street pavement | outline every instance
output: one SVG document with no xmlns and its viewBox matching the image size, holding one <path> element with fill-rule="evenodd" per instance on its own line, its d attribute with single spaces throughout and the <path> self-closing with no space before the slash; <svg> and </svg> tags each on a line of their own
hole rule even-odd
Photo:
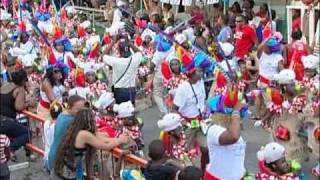
<svg viewBox="0 0 320 180">
<path fill-rule="evenodd" d="M 257 160 L 256 153 L 260 148 L 261 146 L 266 144 L 270 141 L 270 137 L 268 133 L 262 129 L 253 127 L 253 121 L 248 120 L 244 122 L 244 129 L 242 132 L 243 137 L 247 143 L 246 152 L 246 158 L 245 165 L 248 171 L 253 173 L 257 173 Z M 145 155 L 147 155 L 147 147 L 150 142 L 155 139 L 159 138 L 159 130 L 156 123 L 160 118 L 160 114 L 155 106 L 151 108 L 141 112 L 138 116 L 144 119 L 144 128 L 143 126 L 144 141 L 146 146 L 145 149 Z M 11 180 L 45 180 L 49 179 L 49 175 L 43 171 L 41 158 L 38 158 L 36 162 L 31 162 L 30 167 L 12 172 L 11 173 Z M 319 160 L 312 156 L 308 162 L 302 162 L 303 170 L 306 175 L 306 180 L 315 180 L 316 178 L 311 175 L 311 169 Z M 20 162 L 24 160 L 24 153 L 22 149 L 18 155 Z"/>
</svg>

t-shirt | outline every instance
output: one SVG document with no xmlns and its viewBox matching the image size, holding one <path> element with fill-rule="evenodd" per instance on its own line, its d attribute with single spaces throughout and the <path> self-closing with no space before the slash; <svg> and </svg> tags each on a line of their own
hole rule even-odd
<svg viewBox="0 0 320 180">
<path fill-rule="evenodd" d="M 4 134 L 0 134 L 0 163 L 5 163 L 7 161 L 5 153 L 5 148 L 9 147 L 10 143 L 10 141 L 8 137 Z"/>
<path fill-rule="evenodd" d="M 202 79 L 195 84 L 192 84 L 195 94 L 192 90 L 191 85 L 188 80 L 184 82 L 179 85 L 176 91 L 176 93 L 174 99 L 174 104 L 179 107 L 179 114 L 180 112 L 183 117 L 189 118 L 193 118 L 199 116 L 199 109 L 200 109 L 202 113 L 205 107 L 205 101 L 206 95 L 205 91 L 204 82 Z M 199 99 L 197 104 L 196 98 Z"/>
<path fill-rule="evenodd" d="M 217 37 L 217 40 L 220 42 L 227 42 L 231 37 L 232 31 L 230 27 L 228 26 L 226 26 L 222 28 Z"/>
<path fill-rule="evenodd" d="M 160 71 L 160 66 L 162 61 L 166 60 L 169 61 L 171 57 L 172 58 L 173 58 L 175 54 L 174 47 L 171 48 L 167 51 L 163 52 L 159 51 L 155 51 L 155 52 L 151 61 L 155 66 L 155 70 L 158 71 Z"/>
<path fill-rule="evenodd" d="M 48 169 L 50 170 L 54 168 L 55 157 L 58 149 L 62 140 L 62 139 L 67 131 L 67 130 L 69 126 L 72 122 L 74 118 L 75 117 L 68 113 L 61 113 L 58 117 L 56 121 L 54 129 L 54 133 L 53 142 L 50 148 L 48 156 Z"/>
<path fill-rule="evenodd" d="M 103 58 L 104 62 L 108 65 L 112 67 L 113 74 L 112 75 L 112 81 L 115 88 L 128 88 L 135 87 L 136 83 L 136 77 L 138 70 L 140 64 L 142 59 L 142 55 L 140 52 L 136 52 L 138 53 L 134 53 L 131 57 L 126 58 L 122 58 L 106 55 Z M 125 71 L 129 63 L 132 57 L 132 61 L 127 71 L 124 75 L 119 81 L 118 80 Z M 117 83 L 115 84 L 116 81 L 118 81 Z"/>
<path fill-rule="evenodd" d="M 254 43 L 257 38 L 256 33 L 254 29 L 248 25 L 244 25 L 240 30 L 240 28 L 236 28 L 235 37 L 235 55 L 240 58 L 242 58 L 247 54 L 248 54 L 250 49 L 254 46 Z"/>
<path fill-rule="evenodd" d="M 146 179 L 147 180 L 172 180 L 175 176 L 178 170 L 178 168 L 172 165 L 167 164 L 165 165 L 156 165 L 148 164 L 148 165 L 144 171 L 144 175 Z"/>
<path fill-rule="evenodd" d="M 209 153 L 209 164 L 207 170 L 211 174 L 216 177 L 220 179 L 227 180 L 236 180 L 240 179 L 244 176 L 246 171 L 244 166 L 245 156 L 245 152 L 246 144 L 241 136 L 236 143 L 229 145 L 219 145 L 219 138 L 227 129 L 218 125 L 214 125 L 209 128 L 207 136 L 207 141 Z"/>
<path fill-rule="evenodd" d="M 45 147 L 44 160 L 45 162 L 48 161 L 48 154 L 51 146 L 53 142 L 54 134 L 54 130 L 55 124 L 50 122 L 51 121 L 46 121 L 44 124 L 44 135 L 43 139 Z"/>
<path fill-rule="evenodd" d="M 259 75 L 264 76 L 262 77 L 266 78 L 270 80 L 273 80 L 274 75 L 278 73 L 279 71 L 278 67 L 279 61 L 283 60 L 283 58 L 281 54 L 273 53 L 269 55 L 263 52 L 259 60 Z"/>
</svg>

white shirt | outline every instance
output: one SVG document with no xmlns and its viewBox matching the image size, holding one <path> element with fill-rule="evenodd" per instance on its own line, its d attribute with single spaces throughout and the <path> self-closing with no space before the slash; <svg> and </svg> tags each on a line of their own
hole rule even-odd
<svg viewBox="0 0 320 180">
<path fill-rule="evenodd" d="M 226 128 L 216 125 L 214 125 L 209 128 L 207 136 L 207 141 L 209 153 L 209 164 L 207 170 L 210 174 L 220 179 L 227 180 L 238 180 L 244 177 L 246 171 L 244 166 L 245 156 L 245 152 L 246 144 L 241 136 L 236 143 L 229 145 L 220 145 L 219 140 L 220 136 L 226 131 Z"/>
<path fill-rule="evenodd" d="M 58 85 L 60 86 L 53 86 L 53 89 L 52 89 L 55 100 L 60 101 L 58 102 L 62 102 L 62 96 L 63 94 L 66 90 L 64 86 L 62 85 Z M 41 90 L 40 93 L 41 100 L 45 101 L 46 102 L 50 102 L 45 92 Z"/>
<path fill-rule="evenodd" d="M 164 52 L 159 51 L 155 51 L 155 52 L 151 61 L 155 66 L 155 70 L 158 71 L 160 71 L 160 66 L 162 61 L 166 60 L 169 61 L 170 59 L 170 58 L 174 57 L 175 53 L 173 45 L 168 51 Z"/>
<path fill-rule="evenodd" d="M 274 75 L 278 73 L 279 73 L 278 65 L 279 61 L 283 60 L 283 58 L 281 54 L 279 54 L 273 53 L 269 55 L 263 52 L 259 60 L 259 75 L 260 75 L 270 80 L 273 80 Z"/>
<path fill-rule="evenodd" d="M 31 41 L 27 41 L 26 43 L 20 43 L 20 47 L 14 47 L 9 50 L 10 54 L 13 56 L 21 56 L 29 54 L 36 54 L 37 52 L 36 53 L 36 48 Z"/>
<path fill-rule="evenodd" d="M 112 67 L 112 73 L 113 71 L 112 77 L 112 81 L 115 88 L 126 88 L 135 87 L 136 85 L 136 77 L 138 70 L 140 64 L 143 57 L 142 56 L 141 52 L 136 52 L 138 53 L 134 53 L 131 57 L 126 58 L 122 58 L 106 55 L 103 56 L 103 61 L 108 65 Z M 120 77 L 125 71 L 130 61 L 130 58 L 132 58 L 132 61 L 127 71 L 124 75 L 119 81 L 118 80 Z M 118 82 L 115 85 L 116 81 L 118 81 Z"/>
<path fill-rule="evenodd" d="M 177 89 L 175 93 L 174 102 L 175 105 L 179 107 L 179 111 L 183 117 L 192 118 L 197 117 L 199 114 L 199 108 L 203 113 L 205 106 L 205 98 L 206 96 L 205 91 L 204 82 L 205 81 L 201 80 L 194 84 L 192 86 L 195 92 L 196 93 L 194 94 L 190 85 L 189 81 L 186 81 L 180 84 Z M 197 96 L 198 101 L 198 105 L 196 102 L 196 98 Z M 196 97 L 195 98 L 195 94 L 196 94 Z"/>
<path fill-rule="evenodd" d="M 76 87 L 74 88 L 69 90 L 69 97 L 73 95 L 77 95 L 85 99 L 87 99 L 88 95 L 90 95 L 90 88 L 88 87 Z"/>
<path fill-rule="evenodd" d="M 48 156 L 50 148 L 53 142 L 54 136 L 54 130 L 55 124 L 51 122 L 47 121 L 44 124 L 44 139 L 43 139 L 45 147 L 44 160 L 46 161 L 48 160 Z"/>
</svg>

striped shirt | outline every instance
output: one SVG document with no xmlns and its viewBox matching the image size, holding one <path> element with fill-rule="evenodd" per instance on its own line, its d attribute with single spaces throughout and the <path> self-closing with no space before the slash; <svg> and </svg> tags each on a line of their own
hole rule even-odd
<svg viewBox="0 0 320 180">
<path fill-rule="evenodd" d="M 4 134 L 0 134 L 0 163 L 5 163 L 7 161 L 5 153 L 5 148 L 9 147 L 10 143 L 10 142 L 9 138 L 5 135 Z"/>
</svg>

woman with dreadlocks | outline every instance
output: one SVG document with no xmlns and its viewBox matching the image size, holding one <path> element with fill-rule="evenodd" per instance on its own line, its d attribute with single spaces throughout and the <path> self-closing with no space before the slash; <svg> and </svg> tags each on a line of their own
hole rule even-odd
<svg viewBox="0 0 320 180">
<path fill-rule="evenodd" d="M 71 179 L 84 180 L 84 174 L 82 164 L 84 158 L 85 158 L 87 175 L 88 177 L 92 177 L 93 173 L 93 160 L 95 153 L 95 149 L 110 150 L 115 147 L 128 142 L 128 136 L 123 135 L 118 138 L 111 139 L 96 133 L 97 131 L 94 116 L 90 109 L 81 109 L 77 114 L 74 121 L 69 125 L 66 135 L 63 138 L 57 152 L 53 171 L 50 178 L 54 180 L 59 179 Z"/>
</svg>

